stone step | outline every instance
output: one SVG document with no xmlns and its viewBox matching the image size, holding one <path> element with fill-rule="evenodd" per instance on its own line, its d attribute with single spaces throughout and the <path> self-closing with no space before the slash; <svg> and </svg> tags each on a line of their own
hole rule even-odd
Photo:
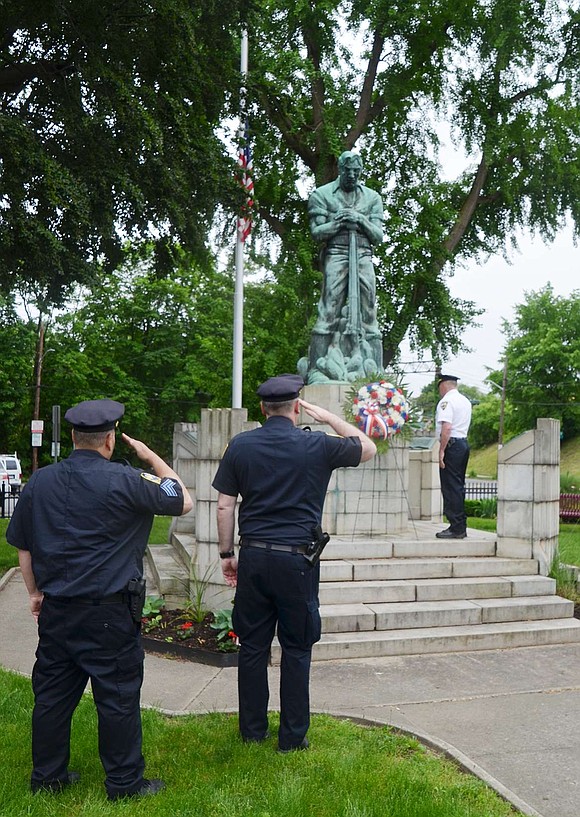
<svg viewBox="0 0 580 817">
<path fill-rule="evenodd" d="M 491 576 L 458 578 L 414 579 L 395 581 L 338 581 L 321 583 L 319 596 L 321 605 L 338 604 L 374 603 L 457 600 L 484 598 L 507 598 L 515 596 L 546 595 L 554 594 L 556 583 L 554 579 L 537 575 L 522 576 Z"/>
<path fill-rule="evenodd" d="M 171 545 L 175 550 L 177 558 L 183 565 L 189 576 L 189 566 L 191 565 L 192 559 L 195 553 L 196 543 L 196 537 L 190 534 L 186 534 L 178 531 L 174 531 L 171 536 Z"/>
<path fill-rule="evenodd" d="M 149 545 L 146 551 L 146 558 L 148 569 L 152 577 L 157 595 L 163 596 L 168 604 L 181 604 L 188 600 L 189 590 L 189 571 L 178 556 L 177 552 L 172 545 Z M 148 595 L 153 595 L 149 586 L 147 590 Z"/>
<path fill-rule="evenodd" d="M 325 633 L 313 649 L 313 660 L 318 661 L 351 658 L 365 658 L 389 656 L 496 649 L 580 642 L 580 620 L 572 618 L 546 620 L 506 622 L 456 626 L 359 632 L 355 633 Z M 272 663 L 280 664 L 280 647 L 276 641 L 272 647 Z"/>
<path fill-rule="evenodd" d="M 445 578 L 512 575 L 537 575 L 539 570 L 537 559 L 507 559 L 493 556 L 470 558 L 466 557 L 446 558 L 407 558 L 366 559 L 356 560 L 352 559 L 328 560 L 321 564 L 321 582 L 343 581 L 363 581 L 404 580 L 418 578 Z"/>
<path fill-rule="evenodd" d="M 490 599 L 392 603 L 380 604 L 348 604 L 320 605 L 323 633 L 342 633 L 378 630 L 391 630 L 480 624 L 501 622 L 573 617 L 574 602 L 555 596 L 524 597 Z"/>
<path fill-rule="evenodd" d="M 435 557 L 433 558 L 495 556 L 496 550 L 496 534 L 481 532 L 475 532 L 482 535 L 474 535 L 470 532 L 466 538 L 461 540 L 440 540 L 435 538 L 407 539 L 384 538 L 380 539 L 347 539 L 332 537 L 322 554 L 322 560 L 352 559 L 419 558 Z"/>
</svg>

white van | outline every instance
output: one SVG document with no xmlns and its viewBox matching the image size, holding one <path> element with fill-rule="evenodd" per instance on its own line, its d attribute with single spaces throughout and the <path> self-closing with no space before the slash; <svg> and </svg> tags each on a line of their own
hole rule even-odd
<svg viewBox="0 0 580 817">
<path fill-rule="evenodd" d="M 4 469 L 8 474 L 8 479 L 9 485 L 15 489 L 21 485 L 22 477 L 21 465 L 16 453 L 12 454 L 0 454 L 0 468 Z"/>
</svg>

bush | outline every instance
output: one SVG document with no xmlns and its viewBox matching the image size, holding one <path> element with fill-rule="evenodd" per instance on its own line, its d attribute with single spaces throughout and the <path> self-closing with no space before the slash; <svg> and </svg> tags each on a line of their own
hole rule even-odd
<svg viewBox="0 0 580 817">
<path fill-rule="evenodd" d="M 481 518 L 494 519 L 497 517 L 497 497 L 487 498 L 479 500 L 479 507 L 476 511 L 475 515 Z"/>
<path fill-rule="evenodd" d="M 497 498 L 493 497 L 494 498 L 489 498 L 477 500 L 469 499 L 465 500 L 465 510 L 468 517 L 472 517 L 490 519 L 495 519 L 497 516 Z"/>
<path fill-rule="evenodd" d="M 570 473 L 566 472 L 565 474 L 560 473 L 560 489 L 562 493 L 580 493 L 580 477 Z"/>
</svg>

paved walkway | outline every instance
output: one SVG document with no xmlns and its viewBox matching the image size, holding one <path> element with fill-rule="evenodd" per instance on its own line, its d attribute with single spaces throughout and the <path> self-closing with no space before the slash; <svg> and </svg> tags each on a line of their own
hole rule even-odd
<svg viewBox="0 0 580 817">
<path fill-rule="evenodd" d="M 528 815 L 544 817 L 580 817 L 580 644 L 504 650 L 325 662 L 313 664 L 311 690 L 312 710 L 395 726 L 450 754 Z M 236 710 L 236 668 L 223 669 L 147 655 L 142 703 L 170 714 L 199 713 Z M 19 571 L 10 571 L 0 582 L 0 665 L 29 676 L 33 665 L 36 642 L 35 624 L 29 613 L 27 594 Z M 271 670 L 272 709 L 277 707 L 278 667 Z"/>
</svg>

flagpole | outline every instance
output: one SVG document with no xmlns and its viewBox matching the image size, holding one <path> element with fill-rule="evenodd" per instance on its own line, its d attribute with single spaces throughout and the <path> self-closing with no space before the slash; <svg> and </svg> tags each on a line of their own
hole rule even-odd
<svg viewBox="0 0 580 817">
<path fill-rule="evenodd" d="M 243 237 L 237 223 L 236 228 L 235 266 L 235 283 L 233 329 L 233 362 L 232 385 L 232 408 L 242 408 L 243 339 L 243 302 L 244 246 Z M 244 28 L 241 39 L 241 56 L 240 65 L 241 81 L 240 104 L 240 128 L 244 129 L 246 114 L 246 79 L 248 71 L 248 31 Z"/>
</svg>

